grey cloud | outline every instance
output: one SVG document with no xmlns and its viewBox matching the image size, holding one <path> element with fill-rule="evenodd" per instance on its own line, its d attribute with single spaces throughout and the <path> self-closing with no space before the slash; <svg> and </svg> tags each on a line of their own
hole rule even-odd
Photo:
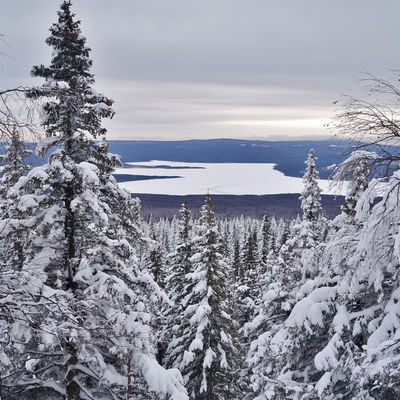
<svg viewBox="0 0 400 400">
<path fill-rule="evenodd" d="M 397 52 L 393 51 L 399 31 L 397 20 L 400 10 L 400 2 L 388 0 L 384 3 L 368 0 L 338 0 L 331 2 L 316 0 L 291 1 L 255 0 L 121 0 L 114 2 L 102 0 L 75 1 L 74 7 L 93 51 L 96 69 L 101 76 L 120 78 L 157 80 L 244 83 L 255 81 L 259 84 L 267 80 L 270 75 L 309 76 L 332 76 L 367 69 L 372 70 L 395 67 L 398 62 Z M 55 19 L 56 2 L 48 0 L 35 1 L 27 0 L 6 0 L 4 15 L 11 14 L 11 18 L 5 18 L 3 29 L 18 54 L 19 50 L 40 62 L 48 60 L 43 51 L 48 28 Z"/>
<path fill-rule="evenodd" d="M 163 133 L 168 137 L 192 138 L 196 137 L 242 137 L 254 135 L 269 137 L 279 131 L 283 133 L 284 129 L 278 125 L 286 120 L 290 126 L 292 121 L 301 120 L 321 120 L 320 129 L 313 127 L 312 131 L 327 134 L 322 127 L 323 123 L 329 121 L 333 105 L 325 100 L 322 93 L 273 88 L 268 89 L 251 87 L 218 85 L 159 83 L 138 82 L 115 86 L 111 83 L 103 82 L 103 88 L 117 100 L 115 104 L 116 116 L 110 125 L 114 137 L 141 137 L 145 132 L 149 139 L 159 137 Z M 304 127 L 296 129 L 293 125 L 288 131 L 303 135 L 309 135 L 311 130 Z"/>
<path fill-rule="evenodd" d="M 393 0 L 378 2 L 374 0 L 338 0 L 332 1 L 310 0 L 121 0 L 75 0 L 73 8 L 81 22 L 83 31 L 91 48 L 98 89 L 115 98 L 118 115 L 111 123 L 116 136 L 129 134 L 129 125 L 132 132 L 144 130 L 149 134 L 184 135 L 188 127 L 199 135 L 239 135 L 241 130 L 246 135 L 273 135 L 283 127 L 263 128 L 223 125 L 222 121 L 242 119 L 249 120 L 314 118 L 319 119 L 331 116 L 333 111 L 331 103 L 345 93 L 358 92 L 358 84 L 352 80 L 359 71 L 367 70 L 378 75 L 384 75 L 400 65 L 397 46 L 400 28 L 397 20 L 400 13 L 400 2 Z M 55 22 L 59 2 L 52 0 L 3 0 L 0 32 L 4 33 L 9 46 L 0 44 L 0 51 L 7 53 L 0 67 L 0 85 L 4 87 L 32 81 L 29 77 L 30 68 L 36 64 L 49 62 L 50 50 L 44 43 L 51 23 Z M 295 128 L 287 126 L 288 132 L 294 134 Z"/>
</svg>

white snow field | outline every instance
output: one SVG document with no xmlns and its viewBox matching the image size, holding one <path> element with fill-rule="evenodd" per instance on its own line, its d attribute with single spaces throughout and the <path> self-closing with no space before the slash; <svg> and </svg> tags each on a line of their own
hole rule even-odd
<svg viewBox="0 0 400 400">
<path fill-rule="evenodd" d="M 302 178 L 287 177 L 281 172 L 273 169 L 275 164 L 269 163 L 196 163 L 153 160 L 148 162 L 132 162 L 126 163 L 133 168 L 118 168 L 114 173 L 119 174 L 124 174 L 152 176 L 180 176 L 180 178 L 169 178 L 122 182 L 118 184 L 132 193 L 177 195 L 207 194 L 252 195 L 276 194 L 285 193 L 301 193 L 303 186 Z M 343 194 L 343 188 L 340 190 L 334 187 L 330 188 L 330 181 L 321 179 L 319 183 L 323 194 Z M 176 169 L 162 167 L 152 168 L 144 168 L 157 166 L 180 167 Z"/>
</svg>

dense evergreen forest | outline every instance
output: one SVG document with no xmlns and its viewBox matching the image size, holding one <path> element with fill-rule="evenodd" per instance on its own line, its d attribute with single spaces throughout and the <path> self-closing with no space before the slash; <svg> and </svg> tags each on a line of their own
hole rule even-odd
<svg viewBox="0 0 400 400">
<path fill-rule="evenodd" d="M 279 220 L 265 215 L 262 220 L 247 218 L 216 219 L 211 198 L 207 196 L 199 218 L 193 218 L 187 204 L 183 204 L 177 218 L 145 221 L 140 217 L 140 202 L 118 187 L 112 171 L 120 164 L 118 157 L 109 153 L 101 118 L 113 117 L 112 100 L 94 90 L 88 47 L 68 1 L 64 1 L 46 43 L 53 49 L 50 66 L 34 66 L 32 74 L 45 80 L 42 86 L 1 91 L 0 130 L 8 144 L 1 159 L 0 214 L 0 400 L 66 399 L 253 400 L 399 399 L 400 395 L 400 290 L 399 286 L 400 228 L 400 177 L 396 144 L 400 131 L 395 112 L 400 94 L 396 86 L 371 77 L 372 91 L 369 103 L 351 97 L 335 120 L 338 133 L 364 140 L 335 170 L 337 182 L 349 181 L 340 214 L 331 221 L 323 216 L 314 149 L 309 151 L 301 196 L 301 215 L 295 219 Z M 38 155 L 47 156 L 49 162 L 34 168 L 26 164 L 30 153 L 24 144 L 24 133 L 33 129 L 28 120 L 21 122 L 8 102 L 13 96 L 27 106 L 27 102 L 40 103 L 45 137 L 36 148 Z M 367 137 L 377 151 L 368 151 Z M 379 172 L 381 177 L 371 176 L 371 171 Z"/>
</svg>

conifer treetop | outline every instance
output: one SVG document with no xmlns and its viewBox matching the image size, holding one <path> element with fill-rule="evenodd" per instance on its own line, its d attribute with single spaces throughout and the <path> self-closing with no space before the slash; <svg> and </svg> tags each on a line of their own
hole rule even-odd
<svg viewBox="0 0 400 400">
<path fill-rule="evenodd" d="M 191 226 L 191 213 L 189 209 L 186 200 L 182 205 L 180 210 L 179 210 L 181 217 L 181 223 L 180 221 L 181 230 L 179 234 L 180 235 L 180 239 L 184 241 L 188 239 L 190 234 Z"/>
<path fill-rule="evenodd" d="M 47 98 L 48 100 L 43 106 L 42 124 L 46 129 L 47 136 L 57 138 L 51 144 L 56 145 L 74 137 L 87 134 L 95 138 L 105 136 L 106 130 L 101 125 L 101 118 L 112 118 L 114 114 L 112 107 L 112 100 L 97 92 L 91 86 L 95 81 L 94 76 L 91 72 L 92 61 L 89 57 L 90 48 L 86 46 L 86 38 L 81 34 L 80 21 L 75 19 L 75 15 L 71 11 L 71 1 L 64 1 L 58 13 L 58 22 L 52 25 L 50 29 L 50 36 L 46 39 L 46 43 L 53 48 L 51 63 L 47 66 L 42 65 L 34 66 L 31 73 L 35 77 L 41 77 L 45 79 L 45 83 L 40 87 L 35 87 L 27 95 L 34 98 Z M 42 152 L 48 151 L 47 146 Z"/>
<path fill-rule="evenodd" d="M 72 87 L 76 86 L 83 76 L 87 84 L 94 84 L 94 76 L 89 71 L 92 65 L 92 61 L 89 57 L 89 52 L 92 50 L 86 46 L 86 38 L 81 35 L 80 20 L 74 20 L 75 16 L 70 9 L 72 3 L 69 1 L 64 1 L 61 6 L 58 12 L 58 22 L 53 24 L 49 30 L 51 34 L 45 41 L 49 46 L 53 47 L 52 62 L 48 68 L 43 65 L 33 67 L 32 72 L 32 76 L 39 76 L 57 81 L 64 81 Z"/>
<path fill-rule="evenodd" d="M 206 197 L 205 204 L 202 206 L 200 220 L 200 224 L 203 225 L 203 224 L 209 227 L 214 227 L 216 224 L 215 217 L 212 204 L 210 195 L 208 193 Z"/>
</svg>

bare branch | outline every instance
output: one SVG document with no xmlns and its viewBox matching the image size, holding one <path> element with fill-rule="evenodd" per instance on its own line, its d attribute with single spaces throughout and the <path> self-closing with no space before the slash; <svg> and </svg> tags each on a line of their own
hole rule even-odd
<svg viewBox="0 0 400 400">
<path fill-rule="evenodd" d="M 364 98 L 356 98 L 348 95 L 343 102 L 341 108 L 334 118 L 333 127 L 336 130 L 335 134 L 355 141 L 348 153 L 358 150 L 363 150 L 375 154 L 375 157 L 368 157 L 368 162 L 370 167 L 374 172 L 384 176 L 390 176 L 397 163 L 400 162 L 400 89 L 398 75 L 394 82 L 388 81 L 378 78 L 371 74 L 365 73 L 362 81 L 368 90 L 368 95 Z"/>
<path fill-rule="evenodd" d="M 34 100 L 27 97 L 28 89 L 21 86 L 16 88 L 0 91 L 0 141 L 3 142 L 8 141 L 12 137 L 13 133 L 18 132 L 21 138 L 26 141 L 31 140 L 35 141 L 39 136 L 39 129 L 36 124 L 38 108 L 38 103 Z"/>
</svg>

